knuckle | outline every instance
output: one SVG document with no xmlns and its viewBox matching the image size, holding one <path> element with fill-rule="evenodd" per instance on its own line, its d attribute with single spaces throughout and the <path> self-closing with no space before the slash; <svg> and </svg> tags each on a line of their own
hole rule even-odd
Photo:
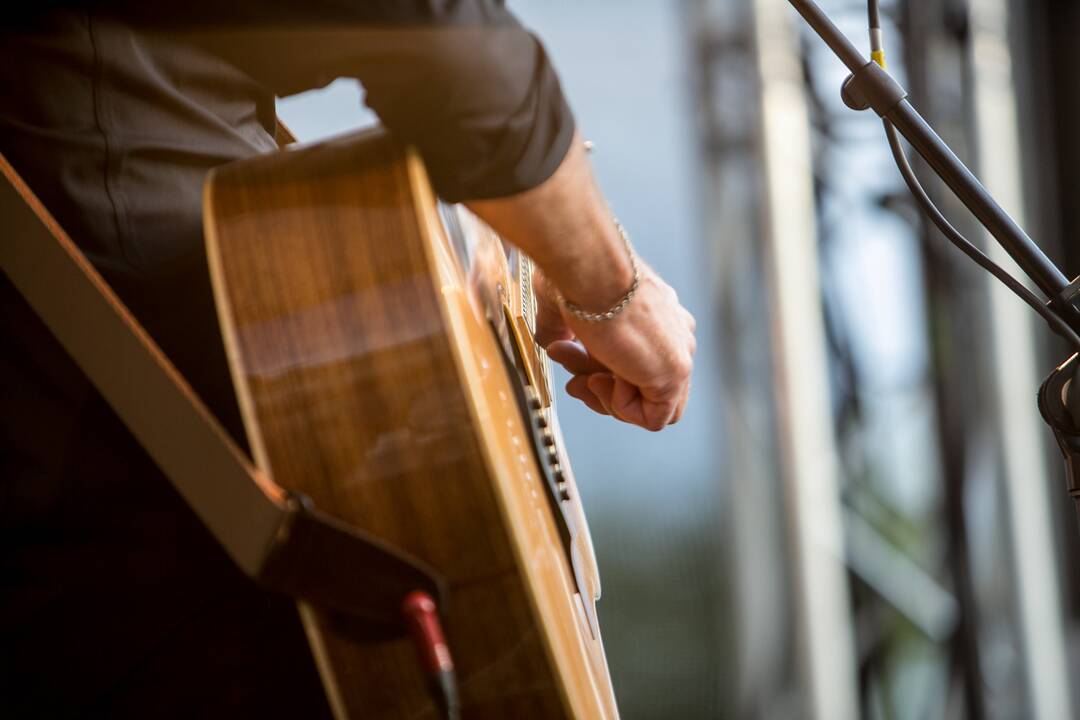
<svg viewBox="0 0 1080 720">
<path fill-rule="evenodd" d="M 676 363 L 676 375 L 679 381 L 680 386 L 684 385 L 688 381 L 692 374 L 693 368 L 693 363 L 690 352 L 680 357 Z"/>
</svg>

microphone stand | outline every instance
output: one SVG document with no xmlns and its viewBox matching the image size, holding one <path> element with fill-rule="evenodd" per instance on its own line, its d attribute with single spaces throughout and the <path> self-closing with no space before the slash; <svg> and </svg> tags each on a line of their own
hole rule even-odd
<svg viewBox="0 0 1080 720">
<path fill-rule="evenodd" d="M 852 73 L 842 86 L 842 97 L 847 106 L 858 111 L 871 109 L 895 127 L 1050 300 L 1048 305 L 1072 331 L 1080 333 L 1080 278 L 1070 282 L 1062 272 L 1000 206 L 978 180 L 907 100 L 908 94 L 877 62 L 867 60 L 831 21 L 814 0 L 788 0 Z M 1066 462 L 1068 492 L 1075 502 L 1080 523 L 1080 381 L 1080 361 L 1075 353 L 1055 369 L 1042 385 L 1038 395 L 1039 410 L 1053 432 Z"/>
</svg>

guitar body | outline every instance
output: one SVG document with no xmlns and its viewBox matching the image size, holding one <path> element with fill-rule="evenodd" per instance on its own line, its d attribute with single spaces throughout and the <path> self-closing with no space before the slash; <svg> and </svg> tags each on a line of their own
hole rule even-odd
<svg viewBox="0 0 1080 720">
<path fill-rule="evenodd" d="M 618 718 L 595 616 L 599 585 L 584 519 L 551 406 L 544 359 L 531 339 L 529 263 L 461 209 L 437 204 L 419 158 L 379 132 L 367 132 L 329 143 L 293 149 L 220 168 L 207 181 L 204 204 L 210 266 L 233 376 L 255 461 L 276 483 L 310 497 L 315 506 L 404 550 L 436 569 L 448 582 L 449 600 L 443 614 L 466 718 Z M 301 604 L 300 612 L 335 715 L 339 718 L 434 718 L 439 716 L 410 640 L 380 636 L 343 618 Z"/>
</svg>

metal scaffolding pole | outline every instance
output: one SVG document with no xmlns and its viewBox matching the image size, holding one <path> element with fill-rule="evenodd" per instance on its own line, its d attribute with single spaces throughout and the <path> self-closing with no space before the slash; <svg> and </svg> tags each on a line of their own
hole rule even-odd
<svg viewBox="0 0 1080 720">
<path fill-rule="evenodd" d="M 998 430 L 1019 610 L 1019 628 L 1032 707 L 1032 717 L 1047 720 L 1071 717 L 1060 587 L 1054 561 L 1055 548 L 1051 518 L 1045 432 L 1033 400 L 1042 376 L 1034 316 L 998 283 L 987 277 L 990 306 L 994 381 L 997 388 L 999 426 Z M 1007 0 L 970 0 L 969 11 L 971 34 L 969 48 L 972 74 L 977 167 L 987 187 L 1024 226 L 1025 199 L 1018 99 L 1009 34 L 1010 9 Z M 984 243 L 993 259 L 1018 275 L 1016 264 L 989 236 Z"/>
<path fill-rule="evenodd" d="M 716 268 L 730 333 L 739 333 L 738 352 L 729 353 L 727 402 L 738 416 L 729 420 L 733 467 L 732 496 L 736 588 L 732 590 L 736 615 L 737 717 L 843 720 L 858 717 L 856 663 L 840 497 L 840 469 L 828 387 L 830 383 L 819 276 L 809 114 L 794 17 L 785 4 L 772 0 L 692 0 L 690 26 L 701 47 L 701 101 L 708 166 L 708 227 L 717 251 Z M 799 659 L 791 663 L 792 645 Z"/>
</svg>

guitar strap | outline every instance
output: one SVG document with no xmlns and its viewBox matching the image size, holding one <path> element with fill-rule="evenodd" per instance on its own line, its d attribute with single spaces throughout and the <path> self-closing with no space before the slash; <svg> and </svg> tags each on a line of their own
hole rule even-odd
<svg viewBox="0 0 1080 720">
<path fill-rule="evenodd" d="M 0 267 L 241 569 L 270 588 L 320 606 L 348 612 L 368 621 L 405 631 L 401 614 L 402 602 L 410 591 L 421 590 L 443 598 L 443 581 L 418 561 L 313 508 L 309 500 L 283 489 L 248 460 L 137 321 L 1 154 L 0 213 L 7 236 L 0 243 Z"/>
</svg>

